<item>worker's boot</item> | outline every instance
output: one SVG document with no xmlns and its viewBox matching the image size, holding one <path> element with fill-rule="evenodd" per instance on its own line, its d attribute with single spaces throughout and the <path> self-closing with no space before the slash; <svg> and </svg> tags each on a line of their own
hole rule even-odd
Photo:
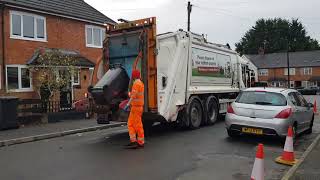
<svg viewBox="0 0 320 180">
<path fill-rule="evenodd" d="M 131 142 L 125 146 L 126 148 L 130 149 L 134 149 L 138 147 L 138 143 L 136 142 Z"/>
<path fill-rule="evenodd" d="M 144 144 L 137 144 L 137 148 L 142 149 L 144 148 Z"/>
</svg>

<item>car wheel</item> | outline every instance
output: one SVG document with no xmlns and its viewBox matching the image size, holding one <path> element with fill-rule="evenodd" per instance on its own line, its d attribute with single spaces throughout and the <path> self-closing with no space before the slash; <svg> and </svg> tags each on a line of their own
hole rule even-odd
<svg viewBox="0 0 320 180">
<path fill-rule="evenodd" d="M 187 109 L 187 116 L 189 123 L 189 128 L 192 129 L 196 129 L 200 127 L 202 120 L 203 116 L 203 112 L 201 102 L 199 98 L 195 96 L 194 96 L 190 98 L 189 103 Z"/>
<path fill-rule="evenodd" d="M 306 134 L 311 134 L 313 130 L 314 116 L 313 116 L 311 121 L 310 124 L 309 129 L 306 130 Z"/>
<path fill-rule="evenodd" d="M 218 120 L 219 110 L 218 102 L 216 98 L 217 97 L 211 96 L 209 96 L 206 100 L 205 106 L 206 110 L 206 124 L 211 125 L 212 125 Z"/>
<path fill-rule="evenodd" d="M 227 129 L 228 136 L 234 138 L 232 137 L 236 137 L 240 135 L 238 132 L 231 130 Z"/>
</svg>

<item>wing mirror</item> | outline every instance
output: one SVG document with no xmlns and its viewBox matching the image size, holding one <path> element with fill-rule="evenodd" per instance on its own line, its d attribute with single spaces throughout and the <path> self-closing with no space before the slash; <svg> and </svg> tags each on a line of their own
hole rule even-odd
<svg viewBox="0 0 320 180">
<path fill-rule="evenodd" d="M 309 108 L 313 108 L 315 106 L 311 103 L 308 103 L 307 106 Z"/>
</svg>

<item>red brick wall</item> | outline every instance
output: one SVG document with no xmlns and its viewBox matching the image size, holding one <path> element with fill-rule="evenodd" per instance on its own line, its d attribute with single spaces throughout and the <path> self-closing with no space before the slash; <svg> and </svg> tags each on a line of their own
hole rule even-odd
<svg viewBox="0 0 320 180">
<path fill-rule="evenodd" d="M 316 77 L 314 76 L 320 77 L 320 67 L 312 67 L 312 74 L 310 75 L 304 75 L 303 72 L 303 67 L 299 68 L 295 68 L 295 75 L 290 75 L 290 81 L 309 81 L 311 77 Z M 289 78 L 285 75 L 284 74 L 287 69 L 285 68 L 276 68 L 272 69 L 268 69 L 268 76 L 260 76 L 258 77 L 259 81 L 267 81 L 270 79 L 285 79 Z"/>
<path fill-rule="evenodd" d="M 4 88 L 3 85 L 4 80 L 3 73 L 3 64 L 2 66 L 3 60 L 3 45 L 2 47 L 3 43 L 2 44 L 3 40 L 2 33 L 3 28 L 2 15 L 2 9 L 0 9 L 0 94 L 2 93 Z"/>
<path fill-rule="evenodd" d="M 5 42 L 6 46 L 5 55 L 6 64 L 26 64 L 27 60 L 31 58 L 36 49 L 40 47 L 55 48 L 60 48 L 64 49 L 75 50 L 79 52 L 84 56 L 93 62 L 95 62 L 99 56 L 100 57 L 102 53 L 102 49 L 96 48 L 86 48 L 85 29 L 85 25 L 88 25 L 89 23 L 59 17 L 34 13 L 32 13 L 46 17 L 47 33 L 47 42 L 41 42 L 31 41 L 12 39 L 10 37 L 10 9 L 5 9 Z M 81 93 L 87 90 L 87 85 L 90 79 L 88 76 L 86 82 L 82 76 L 81 83 L 81 90 L 75 90 L 76 94 L 81 91 Z M 37 93 L 13 93 L 22 98 L 28 98 L 37 97 Z"/>
</svg>

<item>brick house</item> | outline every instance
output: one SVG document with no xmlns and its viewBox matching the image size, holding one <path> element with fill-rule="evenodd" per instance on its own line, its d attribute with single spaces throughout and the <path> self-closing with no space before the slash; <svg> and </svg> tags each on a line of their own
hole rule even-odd
<svg viewBox="0 0 320 180">
<path fill-rule="evenodd" d="M 320 51 L 303 51 L 301 52 L 289 52 L 289 59 L 290 73 L 289 71 L 290 79 L 290 88 L 303 87 L 309 87 L 320 86 Z M 285 52 L 281 53 L 264 54 L 254 55 L 245 55 L 251 62 L 257 66 L 258 70 L 258 80 L 261 82 L 267 82 L 269 86 L 276 87 L 287 87 L 288 81 L 288 76 L 287 53 Z"/>
<path fill-rule="evenodd" d="M 28 69 L 27 63 L 32 63 L 36 60 L 38 49 L 43 49 L 49 51 L 54 49 L 70 55 L 76 56 L 78 60 L 76 64 L 78 71 L 70 81 L 70 86 L 64 96 L 60 95 L 60 98 L 68 98 L 68 101 L 75 100 L 83 98 L 88 86 L 90 82 L 90 74 L 97 60 L 102 55 L 102 46 L 105 33 L 105 28 L 106 24 L 113 25 L 116 23 L 92 7 L 83 0 L 70 0 L 66 1 L 58 0 L 0 0 L 0 13 L 1 17 L 0 36 L 1 41 L 0 46 L 0 95 L 12 95 L 24 99 L 39 98 L 39 93 L 35 92 L 33 86 L 36 82 L 32 78 L 33 74 Z"/>
</svg>

